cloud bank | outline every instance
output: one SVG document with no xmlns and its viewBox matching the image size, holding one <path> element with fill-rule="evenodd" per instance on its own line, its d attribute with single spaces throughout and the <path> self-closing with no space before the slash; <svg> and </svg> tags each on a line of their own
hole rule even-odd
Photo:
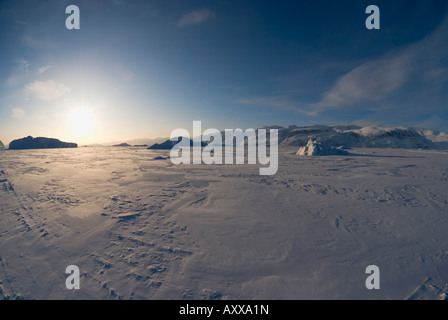
<svg viewBox="0 0 448 320">
<path fill-rule="evenodd" d="M 70 92 L 70 89 L 66 86 L 64 84 L 53 81 L 54 80 L 38 81 L 37 80 L 27 85 L 24 90 L 27 95 L 31 95 L 38 99 L 42 100 L 47 101 L 55 100 Z"/>
<path fill-rule="evenodd" d="M 47 65 L 43 66 L 39 68 L 38 69 L 38 73 L 41 74 L 45 73 L 47 71 L 51 68 L 51 65 Z"/>
</svg>

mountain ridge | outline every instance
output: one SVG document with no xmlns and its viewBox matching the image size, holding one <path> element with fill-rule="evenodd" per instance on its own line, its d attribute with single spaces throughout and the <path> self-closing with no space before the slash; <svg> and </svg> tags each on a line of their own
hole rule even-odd
<svg viewBox="0 0 448 320">
<path fill-rule="evenodd" d="M 363 127 L 355 125 L 320 125 L 299 127 L 294 125 L 284 127 L 275 126 L 279 131 L 279 144 L 285 146 L 296 146 L 301 147 L 306 146 L 309 140 L 313 138 L 322 143 L 335 147 L 341 147 L 345 149 L 356 148 L 398 148 L 421 149 L 448 149 L 448 133 L 435 130 L 401 126 L 391 126 L 389 127 L 376 125 Z M 263 127 L 259 129 L 267 129 L 273 127 Z"/>
<path fill-rule="evenodd" d="M 266 129 L 266 141 L 269 145 L 270 132 L 269 129 L 278 129 L 278 142 L 280 146 L 295 146 L 299 148 L 307 146 L 308 142 L 313 139 L 318 143 L 323 145 L 327 148 L 349 149 L 354 148 L 394 148 L 417 149 L 429 149 L 444 150 L 448 149 L 448 133 L 443 132 L 436 130 L 403 126 L 383 126 L 379 125 L 361 126 L 349 124 L 347 125 L 317 125 L 305 126 L 289 125 L 284 127 L 276 125 L 260 127 L 255 130 L 256 134 L 261 129 Z M 225 138 L 225 131 L 220 131 L 223 138 L 223 144 L 227 142 L 232 143 Z M 245 139 L 245 145 L 248 139 Z"/>
</svg>

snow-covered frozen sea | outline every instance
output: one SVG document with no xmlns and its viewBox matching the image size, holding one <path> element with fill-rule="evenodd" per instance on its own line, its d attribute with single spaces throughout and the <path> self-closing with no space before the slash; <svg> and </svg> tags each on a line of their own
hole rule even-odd
<svg viewBox="0 0 448 320">
<path fill-rule="evenodd" d="M 294 155 L 298 148 L 280 147 L 278 173 L 272 176 L 259 176 L 259 165 L 173 165 L 169 159 L 154 160 L 157 156 L 168 157 L 170 151 L 152 151 L 141 148 L 88 148 L 49 150 L 0 151 L 0 298 L 21 299 L 332 299 L 448 299 L 448 152 L 432 150 L 378 149 L 354 149 L 344 156 L 300 157 Z M 68 290 L 65 285 L 68 265 L 77 265 L 81 271 L 80 290 Z M 380 290 L 368 290 L 365 285 L 369 264 L 380 268 Z"/>
</svg>

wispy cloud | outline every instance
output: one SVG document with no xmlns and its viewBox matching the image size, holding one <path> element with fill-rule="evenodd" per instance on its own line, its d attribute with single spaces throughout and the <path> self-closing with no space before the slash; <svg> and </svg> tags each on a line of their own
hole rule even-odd
<svg viewBox="0 0 448 320">
<path fill-rule="evenodd" d="M 326 93 L 321 101 L 313 106 L 323 109 L 331 107 L 338 107 L 351 106 L 358 103 L 381 100 L 404 84 L 408 78 L 412 70 L 412 60 L 414 53 L 412 49 L 409 49 L 397 54 L 390 54 L 376 60 L 369 61 L 359 66 L 343 76 L 338 80 L 331 90 Z"/>
<path fill-rule="evenodd" d="M 294 90 L 284 90 L 269 94 L 239 99 L 233 102 L 255 107 L 266 107 L 294 112 L 304 116 L 324 116 L 324 112 L 334 110 L 342 111 L 340 117 L 344 117 L 344 109 L 349 109 L 354 111 L 350 116 L 363 118 L 367 115 L 377 123 L 386 122 L 390 119 L 400 118 L 400 121 L 414 121 L 416 117 L 424 119 L 430 115 L 446 113 L 446 101 L 448 101 L 448 93 L 446 89 L 448 85 L 448 43 L 446 39 L 448 35 L 448 17 L 431 33 L 423 39 L 397 49 L 392 50 L 383 55 L 360 64 L 338 78 L 329 90 L 320 95 L 320 99 L 315 96 L 320 93 L 313 88 L 304 90 L 300 87 Z M 292 88 L 291 84 L 286 81 L 285 87 Z"/>
<path fill-rule="evenodd" d="M 14 61 L 15 65 L 12 69 L 10 76 L 8 77 L 6 81 L 6 85 L 10 86 L 14 86 L 19 84 L 26 79 L 29 73 L 29 67 L 32 65 L 25 59 L 16 59 L 18 60 Z"/>
<path fill-rule="evenodd" d="M 18 119 L 24 118 L 26 115 L 26 111 L 24 109 L 20 108 L 12 108 L 11 111 L 11 118 Z"/>
<path fill-rule="evenodd" d="M 19 59 L 14 62 L 18 65 L 17 66 L 19 71 L 23 73 L 27 73 L 30 65 L 31 65 L 27 60 L 23 59 Z"/>
<path fill-rule="evenodd" d="M 70 92 L 70 90 L 68 87 L 61 83 L 56 82 L 52 80 L 48 80 L 44 81 L 35 81 L 27 85 L 24 90 L 26 95 L 31 95 L 38 99 L 48 101 L 54 100 L 59 98 Z"/>
<path fill-rule="evenodd" d="M 325 93 L 321 101 L 312 105 L 317 113 L 330 109 L 346 107 L 395 97 L 401 89 L 412 90 L 414 95 L 418 93 L 427 93 L 428 85 L 434 86 L 434 82 L 446 82 L 448 78 L 446 56 L 446 37 L 448 33 L 448 16 L 441 25 L 433 32 L 423 39 L 400 49 L 392 51 L 377 59 L 367 61 L 339 78 L 331 89 Z"/>
<path fill-rule="evenodd" d="M 50 65 L 47 65 L 43 66 L 39 68 L 38 69 L 38 73 L 41 74 L 42 74 L 49 70 L 52 66 Z"/>
<path fill-rule="evenodd" d="M 215 14 L 211 11 L 207 9 L 203 9 L 201 10 L 193 11 L 193 12 L 183 15 L 180 19 L 177 24 L 180 27 L 184 27 L 184 26 L 200 24 L 209 20 L 215 16 Z"/>
<path fill-rule="evenodd" d="M 413 105 L 418 105 L 419 110 L 425 104 L 429 105 L 432 98 L 429 92 L 447 82 L 446 39 L 448 32 L 448 17 L 437 29 L 425 38 L 398 51 L 389 53 L 380 59 L 368 62 L 353 70 L 341 78 L 331 90 L 326 94 L 321 102 L 316 105 L 320 110 L 336 107 L 350 106 L 355 104 L 386 99 L 399 99 L 406 104 L 408 109 Z M 398 108 L 394 104 L 392 108 Z"/>
<path fill-rule="evenodd" d="M 54 42 L 45 40 L 42 40 L 36 37 L 29 35 L 25 35 L 23 38 L 23 42 L 26 46 L 34 48 L 52 48 L 56 47 L 56 44 Z"/>
</svg>

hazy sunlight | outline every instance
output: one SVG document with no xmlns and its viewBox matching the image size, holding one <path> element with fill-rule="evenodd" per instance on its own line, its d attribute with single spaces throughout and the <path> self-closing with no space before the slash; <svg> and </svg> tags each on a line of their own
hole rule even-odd
<svg viewBox="0 0 448 320">
<path fill-rule="evenodd" d="M 95 125 L 95 121 L 93 111 L 87 108 L 76 108 L 71 111 L 69 116 L 70 122 L 71 135 L 77 139 L 81 139 L 89 137 L 91 135 Z"/>
</svg>

